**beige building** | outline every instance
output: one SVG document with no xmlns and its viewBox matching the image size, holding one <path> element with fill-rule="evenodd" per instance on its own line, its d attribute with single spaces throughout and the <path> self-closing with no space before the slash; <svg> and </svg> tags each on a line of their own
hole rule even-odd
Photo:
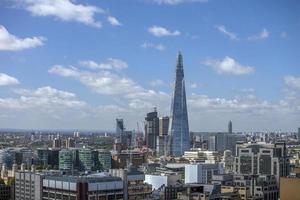
<svg viewBox="0 0 300 200">
<path fill-rule="evenodd" d="M 280 180 L 280 200 L 300 200 L 300 178 L 289 178 L 281 177 Z"/>
</svg>

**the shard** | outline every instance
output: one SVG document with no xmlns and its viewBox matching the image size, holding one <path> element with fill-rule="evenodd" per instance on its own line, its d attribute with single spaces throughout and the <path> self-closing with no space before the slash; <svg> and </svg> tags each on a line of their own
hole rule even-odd
<svg viewBox="0 0 300 200">
<path fill-rule="evenodd" d="M 186 100 L 185 83 L 184 78 L 183 61 L 181 52 L 178 52 L 176 68 L 176 74 L 174 86 L 174 90 L 172 102 L 171 111 L 169 130 L 169 134 L 171 137 L 170 143 L 169 150 L 170 155 L 175 156 L 179 156 L 183 155 L 185 151 L 190 149 L 190 140 L 189 131 L 188 116 Z"/>
</svg>

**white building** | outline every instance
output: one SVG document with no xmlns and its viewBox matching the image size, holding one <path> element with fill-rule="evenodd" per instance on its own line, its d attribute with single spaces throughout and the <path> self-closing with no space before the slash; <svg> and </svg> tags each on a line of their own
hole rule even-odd
<svg viewBox="0 0 300 200">
<path fill-rule="evenodd" d="M 179 174 L 173 173 L 158 173 L 154 174 L 146 174 L 145 177 L 145 182 L 152 185 L 152 189 L 156 190 L 160 188 L 162 185 L 167 186 L 174 185 L 177 181 L 181 180 L 181 176 Z"/>
<path fill-rule="evenodd" d="M 192 183 L 200 183 L 205 184 L 210 183 L 212 179 L 212 175 L 220 174 L 224 173 L 224 168 L 223 163 L 197 163 L 193 164 L 186 164 L 185 167 L 185 184 Z"/>
</svg>

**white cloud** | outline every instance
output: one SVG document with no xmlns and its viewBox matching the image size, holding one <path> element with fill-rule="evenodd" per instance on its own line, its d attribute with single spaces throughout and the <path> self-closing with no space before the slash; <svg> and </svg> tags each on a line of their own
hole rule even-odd
<svg viewBox="0 0 300 200">
<path fill-rule="evenodd" d="M 122 24 L 123 23 L 119 23 L 121 22 L 116 18 L 112 16 L 108 16 L 107 19 L 107 20 L 111 25 L 116 26 L 121 26 Z"/>
<path fill-rule="evenodd" d="M 239 39 L 236 34 L 227 30 L 224 25 L 219 25 L 215 26 L 218 31 L 220 31 L 220 32 L 228 37 L 229 37 L 229 39 L 233 40 L 237 40 L 235 41 L 239 40 Z"/>
<path fill-rule="evenodd" d="M 141 47 L 146 48 L 153 48 L 161 51 L 166 49 L 166 47 L 164 45 L 160 44 L 155 44 L 147 42 L 144 42 L 141 46 Z"/>
<path fill-rule="evenodd" d="M 267 29 L 263 28 L 263 30 L 257 35 L 250 36 L 249 35 L 248 40 L 263 40 L 268 38 L 270 34 Z"/>
<path fill-rule="evenodd" d="M 81 61 L 78 63 L 82 66 L 89 67 L 87 68 L 94 69 L 102 69 L 109 70 L 113 69 L 120 70 L 128 67 L 128 65 L 125 61 L 118 59 L 112 58 L 108 58 L 106 62 L 100 63 L 96 63 L 96 62 L 91 60 Z"/>
<path fill-rule="evenodd" d="M 222 74 L 226 74 L 241 75 L 254 73 L 255 71 L 254 67 L 250 66 L 245 66 L 238 63 L 237 61 L 230 57 L 226 56 L 223 60 L 209 59 L 203 62 L 203 64 L 213 68 L 217 73 Z"/>
<path fill-rule="evenodd" d="M 0 73 L 0 86 L 4 86 L 17 85 L 19 84 L 19 81 L 15 78 L 3 73 Z"/>
<path fill-rule="evenodd" d="M 76 108 L 81 107 L 86 105 L 86 103 L 82 101 L 77 100 L 75 94 L 69 92 L 58 90 L 49 86 L 38 88 L 35 90 L 28 90 L 24 89 L 15 91 L 20 95 L 18 98 L 0 98 L 0 108 L 21 109 L 39 108 L 41 110 L 48 112 L 55 110 L 57 111 L 57 108 Z"/>
<path fill-rule="evenodd" d="M 95 17 L 96 13 L 104 13 L 104 10 L 98 7 L 89 5 L 77 4 L 73 3 L 73 1 L 69 0 L 18 0 L 17 2 L 34 16 L 53 16 L 61 20 L 66 21 L 73 21 L 85 24 L 90 26 L 97 27 L 101 27 L 101 22 L 96 20 Z"/>
<path fill-rule="evenodd" d="M 203 2 L 207 2 L 209 0 L 149 0 L 151 1 L 158 4 L 174 5 L 177 5 L 183 3 L 192 3 L 201 2 L 199 3 Z"/>
<path fill-rule="evenodd" d="M 52 67 L 52 68 L 48 70 L 48 72 L 53 74 L 57 74 L 64 77 L 76 77 L 80 75 L 76 68 L 75 67 L 71 67 L 67 68 L 61 65 L 55 65 L 53 66 Z"/>
<path fill-rule="evenodd" d="M 40 46 L 41 46 L 45 43 L 42 42 L 46 39 L 44 37 L 40 37 L 24 38 L 19 38 L 14 35 L 10 34 L 4 26 L 0 25 L 0 52 L 1 50 L 12 51 L 18 51 L 30 48 L 34 48 Z"/>
<path fill-rule="evenodd" d="M 284 79 L 286 85 L 292 88 L 299 89 L 300 89 L 300 77 L 292 76 L 285 76 Z"/>
<path fill-rule="evenodd" d="M 181 34 L 180 31 L 176 30 L 175 31 L 171 31 L 163 27 L 157 26 L 153 25 L 155 26 L 153 26 L 149 28 L 148 27 L 148 32 L 153 35 L 157 37 L 172 36 L 179 36 Z"/>
<path fill-rule="evenodd" d="M 150 85 L 154 87 L 161 86 L 165 85 L 166 84 L 163 80 L 158 79 L 150 81 Z"/>
<path fill-rule="evenodd" d="M 193 89 L 194 89 L 198 87 L 197 83 L 192 83 L 188 86 Z"/>
</svg>

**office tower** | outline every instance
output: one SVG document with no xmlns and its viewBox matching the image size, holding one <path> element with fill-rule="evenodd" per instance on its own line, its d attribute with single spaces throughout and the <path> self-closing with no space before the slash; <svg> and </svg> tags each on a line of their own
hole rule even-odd
<svg viewBox="0 0 300 200">
<path fill-rule="evenodd" d="M 156 138 L 159 134 L 159 117 L 158 119 L 157 114 L 156 107 L 153 112 L 151 112 L 147 113 L 147 115 L 145 119 L 145 132 L 146 146 L 151 149 L 155 150 L 156 148 Z"/>
<path fill-rule="evenodd" d="M 59 170 L 61 170 L 70 171 L 74 169 L 74 163 L 73 154 L 72 150 L 64 149 L 59 152 Z"/>
<path fill-rule="evenodd" d="M 110 151 L 103 150 L 99 150 L 99 154 L 98 156 L 99 160 L 102 170 L 108 171 L 107 170 L 111 169 L 112 165 L 112 156 Z"/>
<path fill-rule="evenodd" d="M 179 156 L 183 155 L 184 151 L 189 150 L 190 146 L 189 126 L 188 121 L 188 117 L 186 100 L 185 83 L 184 78 L 183 61 L 182 56 L 180 51 L 177 56 L 176 73 L 173 97 L 172 102 L 170 120 L 169 131 L 169 135 L 171 136 L 170 147 L 170 155 Z"/>
<path fill-rule="evenodd" d="M 92 150 L 90 149 L 82 148 L 84 149 L 80 149 L 79 152 L 80 168 L 83 170 L 88 170 L 88 171 L 92 170 L 93 165 L 94 165 L 93 161 Z"/>
<path fill-rule="evenodd" d="M 167 135 L 168 135 L 169 123 L 169 117 L 167 116 L 163 117 L 160 117 L 159 120 L 159 134 L 160 136 Z"/>
<path fill-rule="evenodd" d="M 231 134 L 232 134 L 232 121 L 230 120 L 228 124 L 228 133 Z"/>
<path fill-rule="evenodd" d="M 124 131 L 124 124 L 123 119 L 118 119 L 117 117 L 116 122 L 116 133 L 118 136 L 122 136 L 121 135 Z"/>
<path fill-rule="evenodd" d="M 298 129 L 298 141 L 300 141 L 300 126 Z"/>
</svg>

